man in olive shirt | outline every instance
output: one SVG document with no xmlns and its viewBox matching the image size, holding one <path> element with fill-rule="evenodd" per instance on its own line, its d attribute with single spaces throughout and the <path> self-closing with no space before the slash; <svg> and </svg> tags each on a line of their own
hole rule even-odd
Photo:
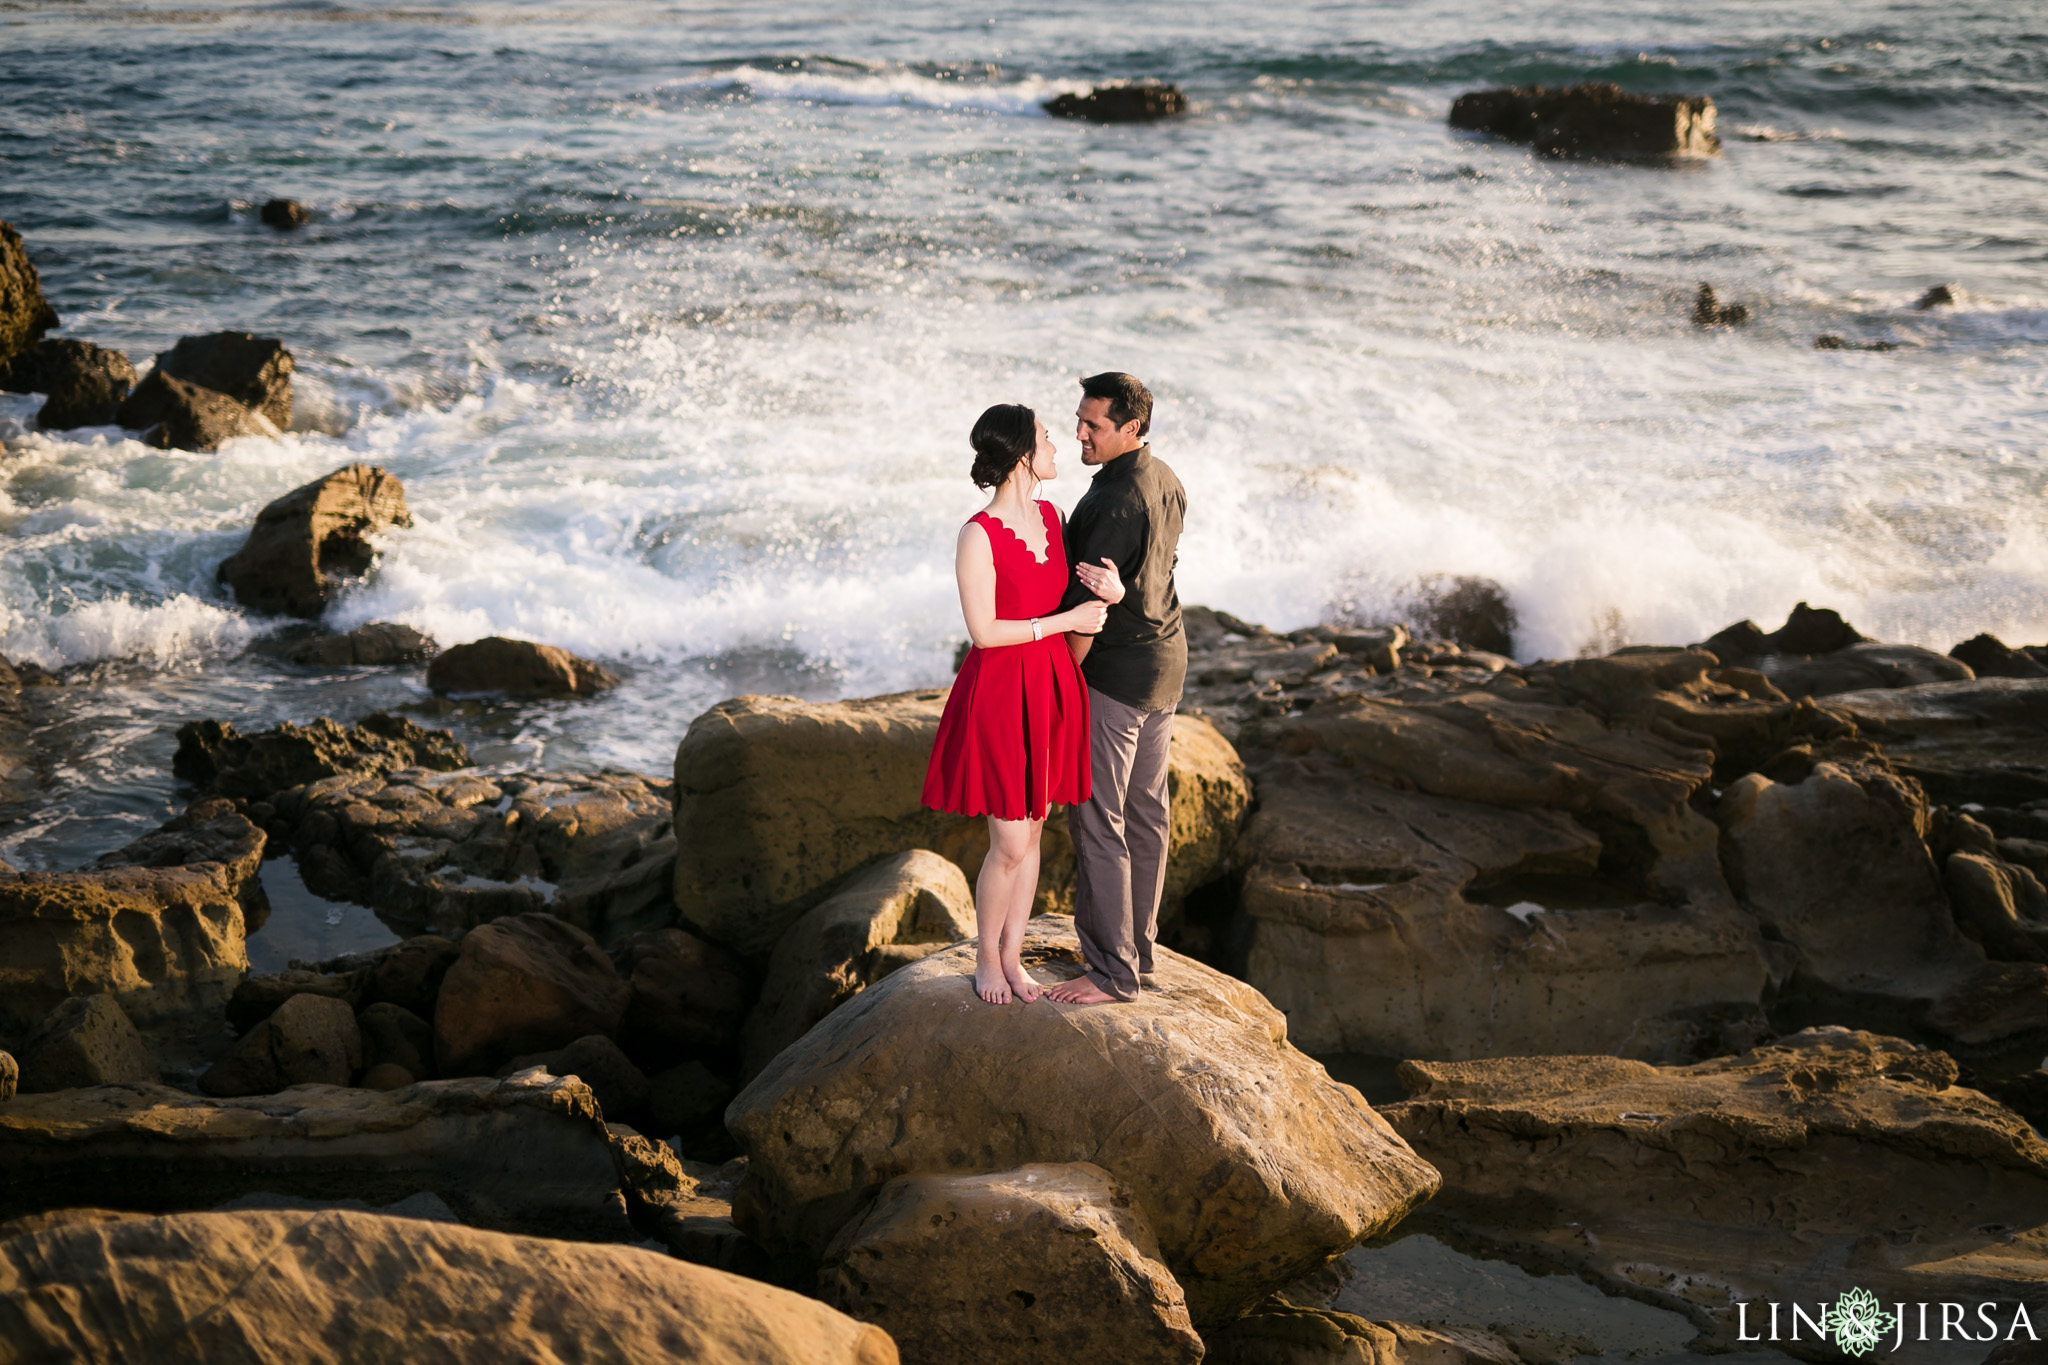
<svg viewBox="0 0 2048 1365">
<path fill-rule="evenodd" d="M 1172 721 L 1188 667 L 1186 644 L 1173 573 L 1187 499 L 1177 476 L 1144 445 L 1153 403 L 1147 388 L 1129 374 L 1103 373 L 1083 380 L 1077 419 L 1083 462 L 1098 469 L 1065 529 L 1070 562 L 1077 566 L 1113 563 L 1125 589 L 1098 636 L 1066 636 L 1090 687 L 1092 797 L 1068 813 L 1078 864 L 1075 921 L 1088 973 L 1047 993 L 1070 1004 L 1129 1001 L 1151 971 L 1168 852 L 1168 765 Z M 1062 609 L 1096 595 L 1076 574 Z"/>
</svg>

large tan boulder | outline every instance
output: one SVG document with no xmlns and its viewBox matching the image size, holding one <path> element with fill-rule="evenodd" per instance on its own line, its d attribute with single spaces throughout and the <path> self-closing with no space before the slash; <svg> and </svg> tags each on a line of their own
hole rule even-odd
<svg viewBox="0 0 2048 1365">
<path fill-rule="evenodd" d="M 368 571 L 376 552 L 371 538 L 391 528 L 412 525 L 401 482 L 382 468 L 354 463 L 276 499 L 261 510 L 245 544 L 219 566 L 218 575 L 245 608 L 310 619 L 320 616 L 343 578 L 359 577 Z"/>
<path fill-rule="evenodd" d="M 454 646 L 436 656 L 428 669 L 427 682 L 434 692 L 472 694 L 499 693 L 516 697 L 588 697 L 617 687 L 621 680 L 613 671 L 558 647 L 536 642 L 493 636 Z"/>
<path fill-rule="evenodd" d="M 294 994 L 240 1039 L 236 1047 L 200 1077 L 200 1088 L 212 1096 L 262 1095 L 299 1084 L 346 1086 L 362 1066 L 363 1041 L 350 1004 L 342 1000 L 318 994 Z"/>
<path fill-rule="evenodd" d="M 751 1077 L 831 1011 L 891 971 L 945 946 L 977 935 L 973 894 L 958 866 L 922 848 L 885 858 L 856 876 L 840 891 L 808 912 L 786 931 L 771 957 L 759 997 L 747 1019 L 742 1037 L 742 1075 Z"/>
<path fill-rule="evenodd" d="M 630 998 L 629 986 L 618 978 L 614 964 L 588 934 L 547 914 L 522 914 L 480 925 L 462 939 L 459 959 L 447 972 L 436 1002 L 434 1022 L 437 1062 L 444 1075 L 488 1072 L 514 1056 L 555 1050 L 591 1033 L 615 1034 Z"/>
<path fill-rule="evenodd" d="M 20 1088 L 26 1092 L 43 1092 L 98 1085 L 156 1081 L 159 1077 L 157 1064 L 148 1046 L 111 994 L 73 997 L 58 1007 L 21 1049 Z"/>
<path fill-rule="evenodd" d="M 1957 1082 L 1952 1059 L 1896 1039 L 1836 1028 L 1811 1030 L 1746 1053 L 1679 1068 L 1609 1057 L 1536 1057 L 1403 1064 L 1402 1081 L 1413 1097 L 1383 1113 L 1443 1174 L 1443 1192 L 1415 1225 L 1568 1269 L 1619 1292 L 1711 1320 L 1732 1346 L 1736 1301 L 1829 1302 L 1852 1283 L 1883 1301 L 2037 1302 L 2048 1281 L 2048 1145 L 2017 1115 Z"/>
<path fill-rule="evenodd" d="M 0 1030 L 20 1032 L 34 1028 L 67 997 L 110 993 L 133 1022 L 143 1025 L 223 1004 L 247 969 L 243 883 L 236 864 L 204 862 L 166 867 L 118 867 L 70 874 L 18 871 L 0 866 Z M 249 827 L 250 843 L 260 857 L 262 834 Z"/>
<path fill-rule="evenodd" d="M 1260 805 L 1235 848 L 1249 929 L 1244 976 L 1286 1014 L 1292 1039 L 1311 1050 L 1441 1058 L 1592 1050 L 1676 1059 L 1729 1038 L 1746 1047 L 1764 1029 L 1759 1004 L 1769 974 L 1758 929 L 1730 894 L 1718 865 L 1715 826 L 1692 808 L 1692 796 L 1712 779 L 1712 753 L 1633 720 L 1609 720 L 1580 707 L 1470 693 L 1440 702 L 1355 699 L 1258 725 L 1252 738 L 1269 755 L 1260 769 Z M 1616 691 L 1624 679 L 1596 679 Z"/>
<path fill-rule="evenodd" d="M 794 1293 L 636 1248 L 546 1240 L 371 1213 L 328 1210 L 197 1213 L 142 1219 L 71 1221 L 0 1241 L 0 1348 L 11 1359 L 141 1360 L 188 1365 L 247 1359 L 410 1365 L 421 1360 L 581 1361 L 596 1365 L 639 1365 L 656 1360 L 721 1365 L 892 1365 L 898 1357 L 886 1334 Z"/>
<path fill-rule="evenodd" d="M 1129 1191 L 1099 1166 L 1082 1163 L 1029 1165 L 992 1175 L 904 1177 L 885 1186 L 871 1207 L 839 1235 L 820 1274 L 820 1296 L 849 1315 L 888 1330 L 906 1365 L 1033 1365 L 1051 1359 L 1099 1358 L 1125 1365 L 1193 1365 L 1204 1357 L 1180 1288 L 1160 1259 L 1156 1240 L 1136 1210 Z"/>
<path fill-rule="evenodd" d="M 209 1098 L 155 1085 L 106 1086 L 16 1097 L 0 1109 L 0 1219 L 78 1204 L 154 1213 L 208 1208 L 253 1191 L 318 1200 L 351 1198 L 382 1207 L 423 1191 L 439 1196 L 465 1223 L 507 1231 L 602 1240 L 636 1240 L 628 1209 L 686 1194 L 689 1183 L 665 1147 L 609 1131 L 588 1086 L 533 1070 L 504 1080 L 478 1078 L 424 1082 L 386 1093 L 313 1085 L 250 1098 Z"/>
<path fill-rule="evenodd" d="M 777 1057 L 730 1105 L 726 1122 L 751 1159 L 733 1214 L 741 1228 L 779 1254 L 819 1256 L 882 1184 L 904 1175 L 978 1175 L 1038 1162 L 1092 1161 L 1128 1185 L 1199 1325 L 1227 1321 L 1258 1299 L 1398 1221 L 1432 1193 L 1436 1174 L 1401 1143 L 1358 1094 L 1287 1043 L 1283 1018 L 1245 984 L 1163 948 L 1156 959 L 1158 987 L 1131 1004 L 983 1006 L 972 994 L 973 945 L 961 944 L 904 967 L 854 998 Z M 1079 972 L 1078 947 L 1068 920 L 1044 916 L 1026 930 L 1025 965 L 1050 982 Z"/>
<path fill-rule="evenodd" d="M 678 845 L 674 901 L 688 922 L 705 936 L 757 961 L 769 955 L 784 930 L 848 874 L 886 855 L 923 847 L 957 862 L 972 882 L 987 851 L 986 822 L 927 810 L 921 804 L 923 782 L 946 693 L 936 689 L 835 703 L 811 703 L 783 697 L 748 696 L 727 700 L 696 718 L 677 749 L 675 823 Z M 1173 901 L 1212 878 L 1250 801 L 1250 786 L 1229 744 L 1199 717 L 1175 719 L 1170 782 L 1173 798 L 1167 898 Z M 1075 865 L 1062 811 L 1047 820 L 1037 912 L 1070 909 Z"/>
</svg>

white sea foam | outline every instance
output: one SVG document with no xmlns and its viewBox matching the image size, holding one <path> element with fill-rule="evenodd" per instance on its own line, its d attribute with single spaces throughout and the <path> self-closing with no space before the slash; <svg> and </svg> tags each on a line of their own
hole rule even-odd
<svg viewBox="0 0 2048 1365">
<path fill-rule="evenodd" d="M 701 75 L 663 82 L 656 92 L 667 99 L 737 91 L 755 98 L 835 105 L 877 105 L 1030 117 L 1044 117 L 1044 103 L 1061 93 L 1086 91 L 1086 84 L 1028 76 L 1001 81 L 930 74 L 892 65 L 850 70 L 842 63 L 804 65 L 796 60 L 773 68 L 744 64 Z"/>
</svg>

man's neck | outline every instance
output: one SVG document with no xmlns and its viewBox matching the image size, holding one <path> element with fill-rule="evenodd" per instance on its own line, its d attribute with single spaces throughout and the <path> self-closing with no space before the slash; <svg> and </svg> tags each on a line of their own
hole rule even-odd
<svg viewBox="0 0 2048 1365">
<path fill-rule="evenodd" d="M 1145 442 L 1141 442 L 1100 460 L 1095 467 L 1099 470 L 1107 470 L 1133 455 L 1145 449 Z"/>
</svg>

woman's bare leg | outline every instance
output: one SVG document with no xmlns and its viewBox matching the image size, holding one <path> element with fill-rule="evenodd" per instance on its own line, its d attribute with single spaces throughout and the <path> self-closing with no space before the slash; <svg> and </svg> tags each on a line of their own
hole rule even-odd
<svg viewBox="0 0 2048 1365">
<path fill-rule="evenodd" d="M 1027 820 L 1003 820 L 989 816 L 990 845 L 976 882 L 976 912 L 978 935 L 975 987 L 979 997 L 992 1004 L 1008 1004 L 1013 992 L 1005 961 L 1010 954 L 1005 941 L 1020 881 L 1025 887 L 1026 914 L 1036 883 L 1035 823 Z"/>
<path fill-rule="evenodd" d="M 1038 983 L 1026 973 L 1021 962 L 1021 946 L 1035 897 L 1041 858 L 1042 819 L 1024 822 L 1029 825 L 1028 853 L 1012 885 L 1012 896 L 1003 927 L 1001 959 L 1004 973 L 1017 999 L 1025 1003 L 1034 1002 L 1042 991 Z"/>
</svg>

